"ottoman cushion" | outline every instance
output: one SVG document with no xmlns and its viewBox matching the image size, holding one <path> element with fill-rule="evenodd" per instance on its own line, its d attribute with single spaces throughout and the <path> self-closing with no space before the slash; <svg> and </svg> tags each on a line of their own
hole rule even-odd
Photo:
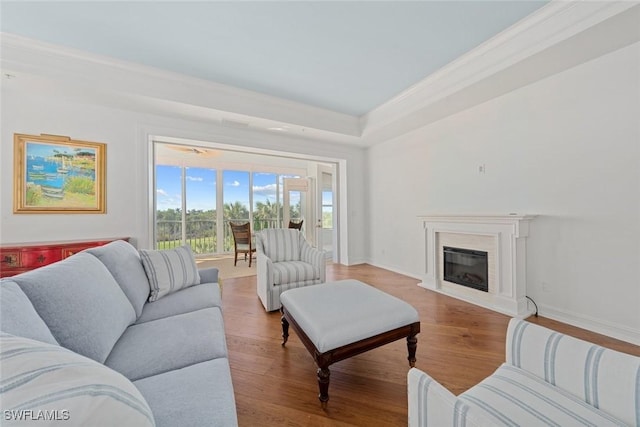
<svg viewBox="0 0 640 427">
<path fill-rule="evenodd" d="M 419 318 L 417 311 L 408 303 L 364 283 L 354 280 L 345 280 L 316 286 L 288 290 L 281 294 L 281 302 L 287 311 L 321 353 L 417 322 Z"/>
</svg>

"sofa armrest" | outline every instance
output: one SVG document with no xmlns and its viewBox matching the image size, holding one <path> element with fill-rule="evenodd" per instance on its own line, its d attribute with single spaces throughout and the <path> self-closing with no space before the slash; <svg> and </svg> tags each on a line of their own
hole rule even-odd
<svg viewBox="0 0 640 427">
<path fill-rule="evenodd" d="M 629 424 L 633 425 L 637 423 L 637 404 L 640 400 L 640 358 L 596 345 L 523 320 L 513 319 L 509 322 L 506 344 L 506 363 L 524 370 L 604 411 Z"/>
<path fill-rule="evenodd" d="M 218 268 L 213 267 L 209 267 L 211 268 L 199 269 L 200 281 L 202 283 L 218 283 L 219 279 L 218 276 L 219 272 Z"/>
<path fill-rule="evenodd" d="M 492 421 L 484 418 L 479 414 L 470 414 L 469 406 L 424 372 L 416 368 L 411 368 L 408 373 L 408 427 L 426 427 L 431 426 L 435 427 L 465 425 L 471 427 L 492 426 Z"/>
</svg>

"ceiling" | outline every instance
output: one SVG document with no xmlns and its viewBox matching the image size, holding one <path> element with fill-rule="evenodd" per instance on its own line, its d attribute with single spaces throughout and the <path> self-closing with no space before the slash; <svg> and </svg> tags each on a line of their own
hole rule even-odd
<svg viewBox="0 0 640 427">
<path fill-rule="evenodd" d="M 298 1 L 136 1 L 83 1 L 2 1 L 0 27 L 3 32 L 157 68 L 357 117 L 364 115 L 542 7 L 546 1 Z"/>
</svg>

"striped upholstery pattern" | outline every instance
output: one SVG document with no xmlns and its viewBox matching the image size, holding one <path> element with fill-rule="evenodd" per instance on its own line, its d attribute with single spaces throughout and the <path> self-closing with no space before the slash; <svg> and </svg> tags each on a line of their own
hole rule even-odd
<svg viewBox="0 0 640 427">
<path fill-rule="evenodd" d="M 613 415 L 629 425 L 640 425 L 640 358 L 601 347 L 588 342 L 564 335 L 525 321 L 515 319 L 510 322 L 507 333 L 506 354 L 507 363 L 531 373 L 547 382 L 564 390 L 593 406 Z"/>
<path fill-rule="evenodd" d="M 58 346 L 3 333 L 0 336 L 0 363 L 2 367 L 2 376 L 0 380 L 0 400 L 2 404 L 2 420 L 12 426 L 11 421 L 22 417 L 22 421 L 16 421 L 15 425 L 51 425 L 47 422 L 28 422 L 35 419 L 51 419 L 35 417 L 56 417 L 61 425 L 89 426 L 110 425 L 133 426 L 155 426 L 153 415 L 146 401 L 134 385 L 122 375 L 90 359 Z"/>
<path fill-rule="evenodd" d="M 583 400 L 560 388 L 553 386 L 531 373 L 504 363 L 496 372 L 466 392 L 460 395 L 459 399 L 470 407 L 469 411 L 470 415 L 479 412 L 493 420 L 494 425 L 517 426 L 527 426 L 542 425 L 563 427 L 576 426 L 592 426 L 596 427 L 619 426 L 625 426 L 623 422 L 592 406 Z"/>
<path fill-rule="evenodd" d="M 273 262 L 298 261 L 301 259 L 301 251 L 300 238 L 303 234 L 299 231 L 294 229 L 280 229 L 273 228 L 260 231 L 264 242 L 264 252 Z"/>
<path fill-rule="evenodd" d="M 556 426 L 640 426 L 640 358 L 601 347 L 522 320 L 512 319 L 507 327 L 506 362 L 482 382 L 456 397 L 425 373 L 414 368 L 408 374 L 409 421 L 410 426 Z"/>
<path fill-rule="evenodd" d="M 313 281 L 319 278 L 319 266 L 300 261 L 291 261 L 287 262 L 279 262 L 273 264 L 273 279 L 274 285 L 278 285 L 296 282 L 300 282 Z"/>
<path fill-rule="evenodd" d="M 170 250 L 140 250 L 140 255 L 150 286 L 150 292 L 149 301 L 153 302 L 166 295 L 187 287 L 200 283 L 200 278 L 193 253 L 190 246 L 186 245 Z"/>
<path fill-rule="evenodd" d="M 256 234 L 257 264 L 257 292 L 266 310 L 271 311 L 280 309 L 280 294 L 287 290 L 325 282 L 326 270 L 326 264 L 324 256 L 324 252 L 309 245 L 300 231 L 292 229 L 265 229 Z M 294 260 L 284 261 L 276 261 L 270 255 L 279 259 L 294 258 Z M 298 252 L 294 254 L 294 247 Z"/>
<path fill-rule="evenodd" d="M 411 368 L 408 374 L 408 425 L 412 427 L 425 427 L 429 426 L 440 427 L 450 426 L 455 427 L 474 427 L 479 426 L 494 427 L 495 423 L 481 412 L 474 413 L 472 418 L 468 416 L 469 406 L 424 372 L 416 368 Z"/>
</svg>

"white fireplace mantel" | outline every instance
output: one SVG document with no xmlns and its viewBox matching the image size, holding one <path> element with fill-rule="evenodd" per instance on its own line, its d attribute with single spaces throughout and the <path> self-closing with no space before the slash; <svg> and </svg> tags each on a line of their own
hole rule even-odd
<svg viewBox="0 0 640 427">
<path fill-rule="evenodd" d="M 419 286 L 515 317 L 523 318 L 533 314 L 526 300 L 526 247 L 525 240 L 529 232 L 529 222 L 536 216 L 516 214 L 492 215 L 423 215 L 418 217 L 423 235 L 424 270 L 422 272 L 422 281 Z M 490 253 L 489 292 L 485 292 L 448 282 L 443 279 L 442 250 L 443 242 L 452 242 L 461 247 L 486 250 Z"/>
</svg>

